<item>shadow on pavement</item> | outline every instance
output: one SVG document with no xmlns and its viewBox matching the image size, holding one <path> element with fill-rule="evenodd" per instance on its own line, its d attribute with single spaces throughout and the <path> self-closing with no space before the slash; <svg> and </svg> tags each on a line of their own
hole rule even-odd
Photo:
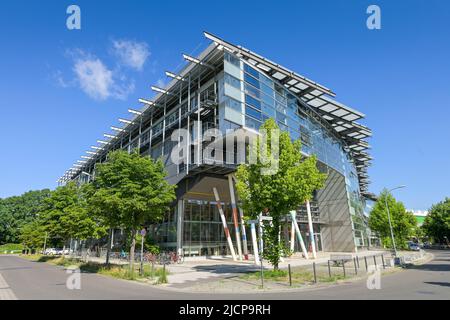
<svg viewBox="0 0 450 320">
<path fill-rule="evenodd" d="M 252 272 L 260 270 L 254 266 L 246 266 L 248 265 L 237 266 L 222 264 L 221 265 L 205 266 L 196 266 L 192 268 L 196 270 L 197 271 L 204 271 L 218 274 L 235 273 L 245 273 Z"/>
<path fill-rule="evenodd" d="M 408 269 L 414 270 L 429 271 L 435 271 L 439 272 L 446 271 L 450 271 L 450 264 L 424 264 L 422 265 L 409 265 L 405 268 Z M 433 260 L 436 261 L 438 260 Z"/>
<path fill-rule="evenodd" d="M 450 283 L 448 282 L 423 282 L 426 284 L 437 285 L 439 286 L 450 287 Z"/>
</svg>

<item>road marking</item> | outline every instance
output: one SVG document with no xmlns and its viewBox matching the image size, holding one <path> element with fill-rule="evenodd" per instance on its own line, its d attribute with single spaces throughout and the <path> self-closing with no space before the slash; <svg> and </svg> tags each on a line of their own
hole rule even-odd
<svg viewBox="0 0 450 320">
<path fill-rule="evenodd" d="M 0 275 L 0 300 L 18 300 L 17 298 L 5 280 L 1 274 Z"/>
</svg>

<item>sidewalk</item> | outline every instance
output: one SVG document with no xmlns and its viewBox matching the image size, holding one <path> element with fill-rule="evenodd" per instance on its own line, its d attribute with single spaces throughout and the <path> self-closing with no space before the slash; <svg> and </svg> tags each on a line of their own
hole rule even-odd
<svg viewBox="0 0 450 320">
<path fill-rule="evenodd" d="M 180 288 L 185 288 L 200 282 L 206 282 L 238 276 L 240 274 L 259 271 L 261 267 L 261 264 L 256 265 L 253 260 L 253 256 L 249 255 L 249 260 L 237 261 L 233 261 L 231 257 L 193 257 L 186 258 L 184 262 L 180 264 L 172 264 L 165 266 L 169 272 L 167 287 Z M 367 250 L 356 253 L 347 252 L 317 252 L 317 259 L 312 259 L 311 254 L 309 259 L 305 259 L 301 253 L 296 253 L 288 258 L 284 258 L 284 261 L 279 264 L 279 269 L 287 269 L 289 264 L 293 268 L 312 268 L 313 262 L 317 265 L 326 264 L 332 255 L 350 255 L 354 258 L 359 257 L 361 264 L 365 257 L 379 256 L 383 254 L 386 258 L 391 255 L 389 251 L 381 250 Z M 105 258 L 89 257 L 89 261 L 100 263 L 105 263 Z M 118 264 L 127 264 L 129 261 L 111 259 L 111 263 Z M 263 269 L 273 269 L 268 261 L 263 261 Z M 372 259 L 368 259 L 370 264 L 373 264 Z M 390 263 L 386 260 L 386 264 Z"/>
<path fill-rule="evenodd" d="M 252 255 L 249 261 L 233 261 L 230 257 L 222 258 L 222 257 L 197 260 L 188 260 L 181 264 L 175 264 L 167 266 L 170 273 L 168 277 L 169 287 L 184 287 L 195 282 L 211 280 L 219 278 L 225 278 L 235 276 L 239 274 L 258 271 L 260 270 L 260 265 L 255 265 Z M 313 263 L 319 264 L 323 264 L 327 263 L 331 255 L 335 254 L 340 255 L 346 254 L 347 255 L 351 254 L 355 258 L 360 258 L 383 254 L 388 255 L 389 251 L 376 250 L 371 251 L 363 251 L 356 253 L 330 252 L 319 252 L 316 259 L 304 259 L 301 254 L 297 253 L 288 258 L 284 258 L 284 261 L 279 264 L 280 269 L 287 269 L 289 264 L 292 268 L 299 267 L 303 267 L 312 266 Z M 272 267 L 267 261 L 263 261 L 263 269 L 271 269 Z"/>
</svg>

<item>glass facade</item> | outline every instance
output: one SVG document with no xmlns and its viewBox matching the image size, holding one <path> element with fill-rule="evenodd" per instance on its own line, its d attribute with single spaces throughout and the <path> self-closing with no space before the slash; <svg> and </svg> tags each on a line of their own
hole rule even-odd
<svg viewBox="0 0 450 320">
<path fill-rule="evenodd" d="M 220 216 L 215 202 L 211 201 L 195 200 L 184 200 L 183 240 L 184 254 L 188 256 L 211 256 L 226 255 L 230 254 L 227 244 Z M 232 238 L 235 238 L 234 226 L 232 221 L 231 206 L 227 203 L 221 203 Z"/>
<path fill-rule="evenodd" d="M 240 80 L 224 72 L 225 83 L 232 83 L 233 87 L 243 89 L 243 102 L 246 107 L 242 109 L 245 121 L 244 126 L 251 129 L 258 130 L 262 123 L 269 118 L 275 119 L 281 130 L 289 131 L 292 140 L 300 139 L 302 143 L 302 151 L 307 155 L 316 155 L 319 161 L 336 170 L 345 177 L 347 192 L 347 198 L 355 236 L 355 246 L 362 247 L 368 245 L 367 219 L 364 215 L 364 203 L 361 197 L 356 169 L 349 154 L 344 151 L 343 145 L 339 139 L 320 123 L 301 111 L 301 104 L 298 98 L 282 85 L 243 61 L 238 64 L 236 58 L 225 52 L 225 61 L 233 60 L 235 66 L 239 66 L 242 76 Z M 221 98 L 225 100 L 232 99 L 225 94 Z"/>
<path fill-rule="evenodd" d="M 367 227 L 367 217 L 364 213 L 364 200 L 361 196 L 357 172 L 352 159 L 344 145 L 343 134 L 338 132 L 321 116 L 308 107 L 302 99 L 309 96 L 315 97 L 314 91 L 327 92 L 329 90 L 313 90 L 314 86 L 297 87 L 295 76 L 287 76 L 285 85 L 278 80 L 275 71 L 282 70 L 260 62 L 261 69 L 257 69 L 248 63 L 245 56 L 241 59 L 225 50 L 216 49 L 202 58 L 209 67 L 195 66 L 183 75 L 184 81 L 175 82 L 170 90 L 172 95 L 163 95 L 155 100 L 156 108 L 142 114 L 141 122 L 136 121 L 126 127 L 111 144 L 110 150 L 125 149 L 130 151 L 139 148 L 141 155 L 163 160 L 166 169 L 169 183 L 179 184 L 194 177 L 210 174 L 218 175 L 231 173 L 242 159 L 237 156 L 238 147 L 236 142 L 233 150 L 228 150 L 229 146 L 224 146 L 224 154 L 227 161 L 231 152 L 235 157 L 224 166 L 223 162 L 217 161 L 203 149 L 189 148 L 186 153 L 190 157 L 180 164 L 175 164 L 170 161 L 170 154 L 176 142 L 171 140 L 171 131 L 177 128 L 186 128 L 190 133 L 192 143 L 200 142 L 199 134 L 210 128 L 218 128 L 222 133 L 244 127 L 248 129 L 258 130 L 263 122 L 270 118 L 274 119 L 282 130 L 289 132 L 291 139 L 302 141 L 302 152 L 306 155 L 316 155 L 320 163 L 320 171 L 338 171 L 341 186 L 338 191 L 345 189 L 346 193 L 335 200 L 348 205 L 348 218 L 346 226 L 349 234 L 352 226 L 355 245 L 360 247 L 369 245 L 370 234 Z M 153 226 L 151 231 L 155 241 L 165 250 L 178 250 L 182 246 L 186 255 L 221 255 L 228 252 L 225 236 L 213 197 L 204 196 L 210 201 L 188 199 L 187 194 L 179 194 L 178 200 L 183 199 L 183 209 L 180 213 L 177 205 L 167 214 L 163 223 Z M 93 174 L 96 162 L 106 161 L 106 151 L 86 165 L 86 172 Z M 224 208 L 230 231 L 235 240 L 230 205 L 225 203 Z M 321 231 L 325 236 L 325 219 L 321 221 L 314 221 L 318 231 L 317 238 L 321 239 Z M 299 91 L 291 91 L 286 87 L 292 80 Z M 302 232 L 307 231 L 304 219 L 300 221 Z M 293 92 L 308 90 L 301 98 Z M 197 129 L 194 122 L 201 120 L 203 126 Z M 77 178 L 89 181 L 88 177 L 80 174 Z M 271 70 L 272 77 L 261 70 Z M 360 137 L 348 134 L 347 137 Z M 304 84 L 301 80 L 298 85 Z"/>
</svg>

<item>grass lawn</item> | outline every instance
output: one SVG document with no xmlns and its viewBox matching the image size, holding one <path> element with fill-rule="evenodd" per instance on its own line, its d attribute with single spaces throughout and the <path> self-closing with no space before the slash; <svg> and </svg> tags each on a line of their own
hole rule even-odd
<svg viewBox="0 0 450 320">
<path fill-rule="evenodd" d="M 92 273 L 96 273 L 109 276 L 120 279 L 142 281 L 153 280 L 156 284 L 167 283 L 167 276 L 169 272 L 160 267 L 156 267 L 152 268 L 152 266 L 148 264 L 144 264 L 144 273 L 142 277 L 139 273 L 140 263 L 135 263 L 134 274 L 130 273 L 129 265 L 119 265 L 111 264 L 109 265 L 92 262 L 85 262 L 78 259 L 67 258 L 62 256 L 29 255 L 22 255 L 21 257 L 32 261 L 52 264 L 65 267 L 74 266 L 78 267 L 81 272 Z"/>
<path fill-rule="evenodd" d="M 0 245 L 0 254 L 14 254 L 21 253 L 24 248 L 22 244 L 3 244 L 5 245 Z"/>
</svg>

